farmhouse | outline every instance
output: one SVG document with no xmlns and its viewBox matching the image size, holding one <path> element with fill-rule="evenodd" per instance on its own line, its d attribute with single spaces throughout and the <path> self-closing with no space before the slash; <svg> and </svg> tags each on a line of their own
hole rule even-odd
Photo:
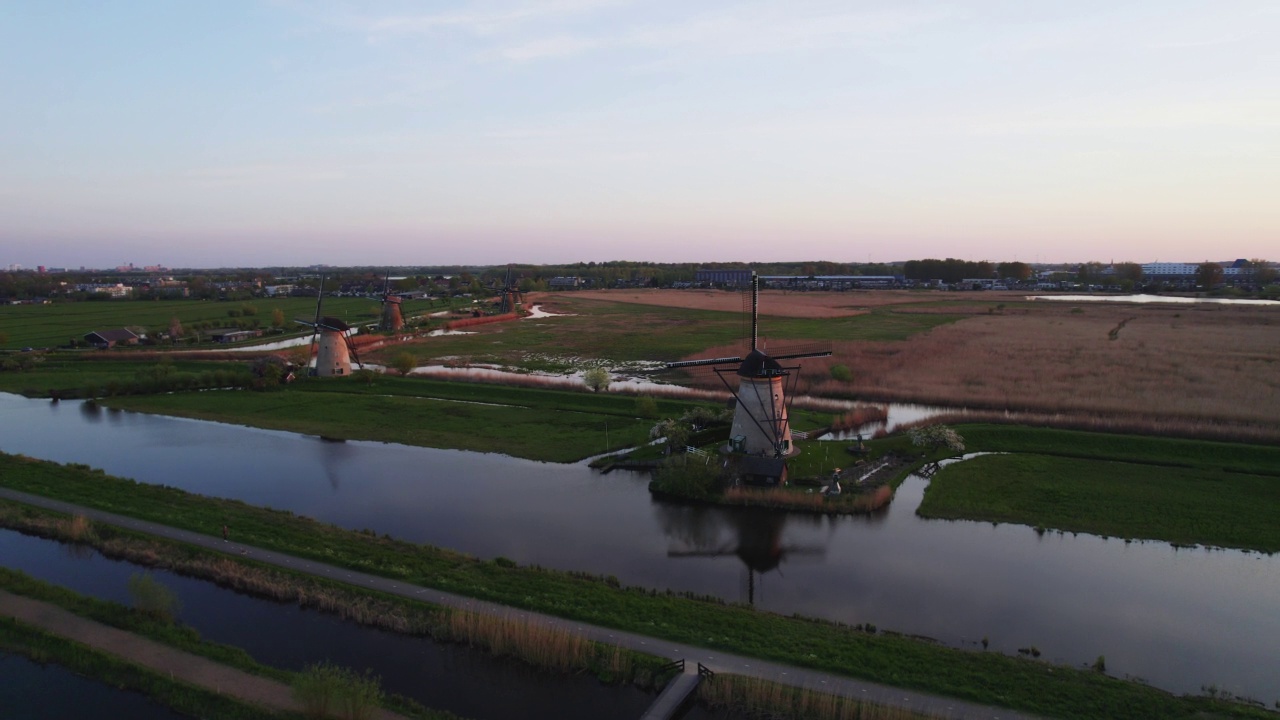
<svg viewBox="0 0 1280 720">
<path fill-rule="evenodd" d="M 139 336 L 128 329 L 122 328 L 90 332 L 84 336 L 85 341 L 89 344 L 102 349 L 113 347 L 120 344 L 127 345 L 136 345 L 139 341 Z"/>
<path fill-rule="evenodd" d="M 224 343 L 230 343 L 261 336 L 264 332 L 259 329 L 249 329 L 228 328 L 211 331 L 209 337 L 213 342 Z"/>
</svg>

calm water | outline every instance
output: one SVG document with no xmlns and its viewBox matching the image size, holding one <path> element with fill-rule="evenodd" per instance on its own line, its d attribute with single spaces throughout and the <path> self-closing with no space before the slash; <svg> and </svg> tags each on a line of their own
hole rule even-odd
<svg viewBox="0 0 1280 720">
<path fill-rule="evenodd" d="M 504 719 L 640 717 L 656 697 L 631 686 L 604 686 L 592 677 L 550 675 L 464 647 L 365 628 L 324 613 L 242 595 L 207 582 L 102 557 L 95 552 L 0 529 L 0 557 L 5 565 L 80 593 L 130 605 L 127 581 L 134 573 L 149 572 L 180 599 L 179 621 L 198 629 L 202 638 L 243 648 L 259 661 L 297 671 L 312 663 L 326 661 L 359 670 L 368 668 L 382 678 L 383 689 L 413 698 L 428 707 L 448 710 L 473 720 Z M 694 709 L 686 718 L 708 718 L 704 710 Z M 0 701 L 1 714 L 7 718 L 7 706 Z"/>
<path fill-rule="evenodd" d="M 188 720 L 188 716 L 177 713 L 139 693 L 120 689 L 82 676 L 59 666 L 38 664 L 22 656 L 0 652 L 0 714 L 7 720 L 72 720 L 77 718 L 96 719 L 110 716 L 140 720 Z M 105 709 L 110 709 L 110 715 L 105 714 Z"/>
<path fill-rule="evenodd" d="M 1028 296 L 1028 300 L 1040 300 L 1074 302 L 1109 302 L 1169 304 L 1195 304 L 1200 303 L 1217 304 L 1250 305 L 1272 307 L 1280 307 L 1280 301 L 1259 299 L 1233 298 L 1193 297 L 1142 294 L 1120 295 L 1097 294 L 1069 295 L 1044 295 Z"/>
<path fill-rule="evenodd" d="M 973 648 L 985 635 L 993 649 L 1008 653 L 1034 644 L 1048 660 L 1082 666 L 1105 654 L 1110 673 L 1142 677 L 1157 686 L 1192 694 L 1209 684 L 1271 703 L 1280 697 L 1274 654 L 1280 643 L 1280 559 L 1237 551 L 1179 550 L 1163 543 L 1132 543 L 1089 536 L 1045 534 L 1020 526 L 922 520 L 913 515 L 927 481 L 909 478 L 888 510 L 874 517 L 829 518 L 686 506 L 653 501 L 646 490 L 647 477 L 629 473 L 598 474 L 584 466 L 537 463 L 495 455 L 358 442 L 334 443 L 304 436 L 187 420 L 89 409 L 76 402 L 56 404 L 0 394 L 1 449 L 64 462 L 84 462 L 115 474 L 293 511 L 354 529 L 368 528 L 485 557 L 504 556 L 520 562 L 613 575 L 626 584 L 706 593 L 787 614 L 794 612 L 933 637 L 949 644 Z"/>
</svg>

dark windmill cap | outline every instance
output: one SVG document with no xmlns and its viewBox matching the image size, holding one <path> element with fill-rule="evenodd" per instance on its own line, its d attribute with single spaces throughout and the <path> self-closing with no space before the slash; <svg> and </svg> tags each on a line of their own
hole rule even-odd
<svg viewBox="0 0 1280 720">
<path fill-rule="evenodd" d="M 740 377 L 755 378 L 773 377 L 787 374 L 778 362 L 758 349 L 754 349 L 742 362 L 737 372 Z"/>
<path fill-rule="evenodd" d="M 330 316 L 326 316 L 321 318 L 319 325 L 329 329 L 331 329 L 343 332 L 350 330 L 350 326 L 342 320 L 338 318 Z"/>
</svg>

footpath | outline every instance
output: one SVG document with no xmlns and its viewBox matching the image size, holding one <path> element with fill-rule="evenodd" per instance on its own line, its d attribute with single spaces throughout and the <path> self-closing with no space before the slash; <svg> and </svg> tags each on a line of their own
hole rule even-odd
<svg viewBox="0 0 1280 720">
<path fill-rule="evenodd" d="M 850 678 L 846 677 L 678 643 L 505 606 L 241 544 L 206 535 L 0 487 L 0 497 L 72 515 L 82 515 L 91 520 L 236 556 L 244 557 L 297 572 L 335 580 L 355 586 L 418 600 L 423 602 L 501 617 L 508 617 L 538 625 L 569 630 L 592 641 L 613 645 L 673 660 L 685 659 L 687 666 L 697 667 L 697 662 L 715 672 L 758 678 L 793 686 L 919 712 L 939 718 L 985 720 L 1037 720 L 1034 716 L 1010 710 Z"/>
<path fill-rule="evenodd" d="M 301 713 L 305 710 L 294 698 L 290 687 L 280 682 L 254 675 L 128 632 L 82 617 L 51 604 L 0 590 L 0 616 L 9 617 L 52 634 L 69 639 L 179 681 L 237 699 L 246 703 L 271 710 Z M 374 716 L 383 720 L 405 720 L 400 715 L 381 710 Z"/>
</svg>

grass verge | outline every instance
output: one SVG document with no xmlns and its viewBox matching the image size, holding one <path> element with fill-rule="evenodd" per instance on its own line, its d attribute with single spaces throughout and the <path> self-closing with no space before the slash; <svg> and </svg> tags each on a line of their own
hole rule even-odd
<svg viewBox="0 0 1280 720">
<path fill-rule="evenodd" d="M 138 691 L 179 712 L 196 717 L 215 717 L 236 720 L 278 720 L 282 718 L 302 718 L 297 714 L 267 711 L 235 700 L 227 696 L 173 680 L 151 670 L 123 661 L 105 653 L 14 620 L 0 622 L 0 649 L 22 655 L 40 663 L 53 663 L 117 688 Z"/>
</svg>

